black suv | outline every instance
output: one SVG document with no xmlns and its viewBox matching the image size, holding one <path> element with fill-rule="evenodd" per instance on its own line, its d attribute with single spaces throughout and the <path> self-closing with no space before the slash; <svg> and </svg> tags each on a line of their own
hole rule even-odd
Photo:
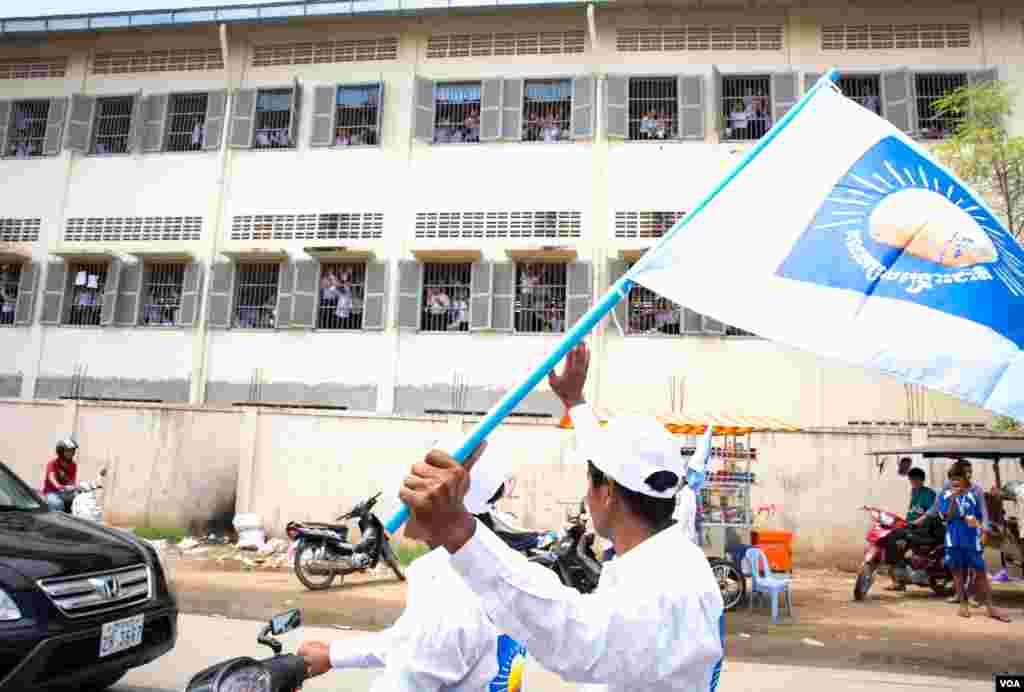
<svg viewBox="0 0 1024 692">
<path fill-rule="evenodd" d="M 177 636 L 177 606 L 153 547 L 129 534 L 49 510 L 41 497 L 0 462 L 0 690 L 103 690 L 117 682 L 128 670 L 150 662 L 173 649 Z"/>
</svg>

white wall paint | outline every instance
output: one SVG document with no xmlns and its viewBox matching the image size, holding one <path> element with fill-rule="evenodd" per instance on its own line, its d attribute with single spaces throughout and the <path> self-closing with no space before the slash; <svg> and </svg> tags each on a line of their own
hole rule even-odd
<svg viewBox="0 0 1024 692">
<path fill-rule="evenodd" d="M 43 346 L 43 355 L 40 371 L 45 376 L 72 376 L 77 364 L 88 364 L 87 378 L 151 379 L 156 380 L 188 379 L 191 373 L 192 355 L 190 330 L 151 328 L 137 328 L 133 329 L 60 327 L 47 329 Z"/>
</svg>

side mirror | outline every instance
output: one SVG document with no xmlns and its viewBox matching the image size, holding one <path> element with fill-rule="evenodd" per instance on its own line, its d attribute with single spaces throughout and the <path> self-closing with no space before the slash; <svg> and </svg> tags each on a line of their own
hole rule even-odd
<svg viewBox="0 0 1024 692">
<path fill-rule="evenodd" d="M 269 624 L 273 635 L 278 636 L 294 630 L 302 626 L 302 621 L 301 610 L 293 609 L 280 614 L 273 617 Z"/>
</svg>

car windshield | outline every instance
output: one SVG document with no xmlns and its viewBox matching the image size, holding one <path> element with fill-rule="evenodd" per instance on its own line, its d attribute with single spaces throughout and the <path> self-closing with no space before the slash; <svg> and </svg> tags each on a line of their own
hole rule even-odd
<svg viewBox="0 0 1024 692">
<path fill-rule="evenodd" d="M 23 510 L 28 511 L 41 509 L 42 506 L 29 490 L 7 469 L 0 466 L 0 511 Z"/>
</svg>

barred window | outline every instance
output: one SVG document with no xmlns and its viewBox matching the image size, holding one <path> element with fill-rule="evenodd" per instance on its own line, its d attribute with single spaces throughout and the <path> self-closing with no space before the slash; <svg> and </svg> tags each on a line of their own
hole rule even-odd
<svg viewBox="0 0 1024 692">
<path fill-rule="evenodd" d="M 721 114 L 723 125 L 723 139 L 739 141 L 759 139 L 770 130 L 773 124 L 772 119 L 770 76 L 724 76 L 722 80 L 722 93 Z"/>
<path fill-rule="evenodd" d="M 0 265 L 0 325 L 13 325 L 15 321 L 16 309 L 21 271 L 21 264 L 9 263 Z"/>
<path fill-rule="evenodd" d="M 881 115 L 880 86 L 880 79 L 878 75 L 845 75 L 840 77 L 837 84 L 844 95 L 860 104 L 877 115 Z"/>
<path fill-rule="evenodd" d="M 630 291 L 627 308 L 627 324 L 622 326 L 627 335 L 658 335 L 705 334 L 721 336 L 756 336 L 751 333 L 735 327 L 723 324 L 715 320 L 708 320 L 702 314 L 684 307 L 642 286 L 636 285 Z"/>
<path fill-rule="evenodd" d="M 423 290 L 421 331 L 434 332 L 457 331 L 467 332 L 469 327 L 470 290 L 472 263 L 425 263 L 423 267 Z"/>
<path fill-rule="evenodd" d="M 8 137 L 4 147 L 3 155 L 21 158 L 37 157 L 42 156 L 50 104 L 49 100 L 14 101 L 9 124 Z"/>
<path fill-rule="evenodd" d="M 91 154 L 105 154 L 126 153 L 130 151 L 131 146 L 130 139 L 134 100 L 133 96 L 98 98 L 96 102 L 96 111 L 93 140 Z"/>
<path fill-rule="evenodd" d="M 366 267 L 365 263 L 334 263 L 321 265 L 321 293 L 317 324 L 317 329 L 338 330 L 362 330 L 365 287 L 365 277 Z"/>
<path fill-rule="evenodd" d="M 561 333 L 565 331 L 565 313 L 567 265 L 563 263 L 526 262 L 516 264 L 515 325 L 516 332 L 525 333 Z"/>
<path fill-rule="evenodd" d="M 572 84 L 570 80 L 526 80 L 523 103 L 523 131 L 522 136 L 525 141 L 538 141 L 551 142 L 571 139 Z"/>
<path fill-rule="evenodd" d="M 271 329 L 277 325 L 277 308 L 278 282 L 280 266 L 278 263 L 240 263 L 237 267 L 237 275 L 235 295 L 234 328 Z"/>
<path fill-rule="evenodd" d="M 917 113 L 917 128 L 920 136 L 926 139 L 941 139 L 952 134 L 961 119 L 955 116 L 940 114 L 934 102 L 959 88 L 967 86 L 967 75 L 963 73 L 932 74 L 915 74 L 915 86 Z"/>
<path fill-rule="evenodd" d="M 171 96 L 166 139 L 165 150 L 171 152 L 196 151 L 202 150 L 205 139 L 205 123 L 208 95 L 204 93 L 178 94 Z"/>
<path fill-rule="evenodd" d="M 70 308 L 67 314 L 67 324 L 78 326 L 99 326 L 101 316 L 108 265 L 104 263 L 80 263 L 72 265 L 70 274 L 72 281 L 70 296 Z"/>
<path fill-rule="evenodd" d="M 435 90 L 435 127 L 434 142 L 439 143 L 479 142 L 480 127 L 481 83 L 464 83 L 462 84 L 438 84 Z"/>
<path fill-rule="evenodd" d="M 255 116 L 255 143 L 253 148 L 258 149 L 285 148 L 294 146 L 291 140 L 291 114 L 293 93 L 292 89 L 278 89 L 276 90 L 262 90 L 258 92 Z"/>
<path fill-rule="evenodd" d="M 341 146 L 368 145 L 378 145 L 380 134 L 378 130 L 380 99 L 380 88 L 377 84 L 367 86 L 339 87 L 337 94 L 335 144 Z"/>
<path fill-rule="evenodd" d="M 661 140 L 676 137 L 678 108 L 677 91 L 678 85 L 675 77 L 657 77 L 653 78 L 631 78 L 629 82 L 629 140 Z"/>
<path fill-rule="evenodd" d="M 185 265 L 181 263 L 160 263 L 147 266 L 147 277 L 144 293 L 141 324 L 152 326 L 172 326 L 176 324 L 181 302 Z"/>
</svg>

